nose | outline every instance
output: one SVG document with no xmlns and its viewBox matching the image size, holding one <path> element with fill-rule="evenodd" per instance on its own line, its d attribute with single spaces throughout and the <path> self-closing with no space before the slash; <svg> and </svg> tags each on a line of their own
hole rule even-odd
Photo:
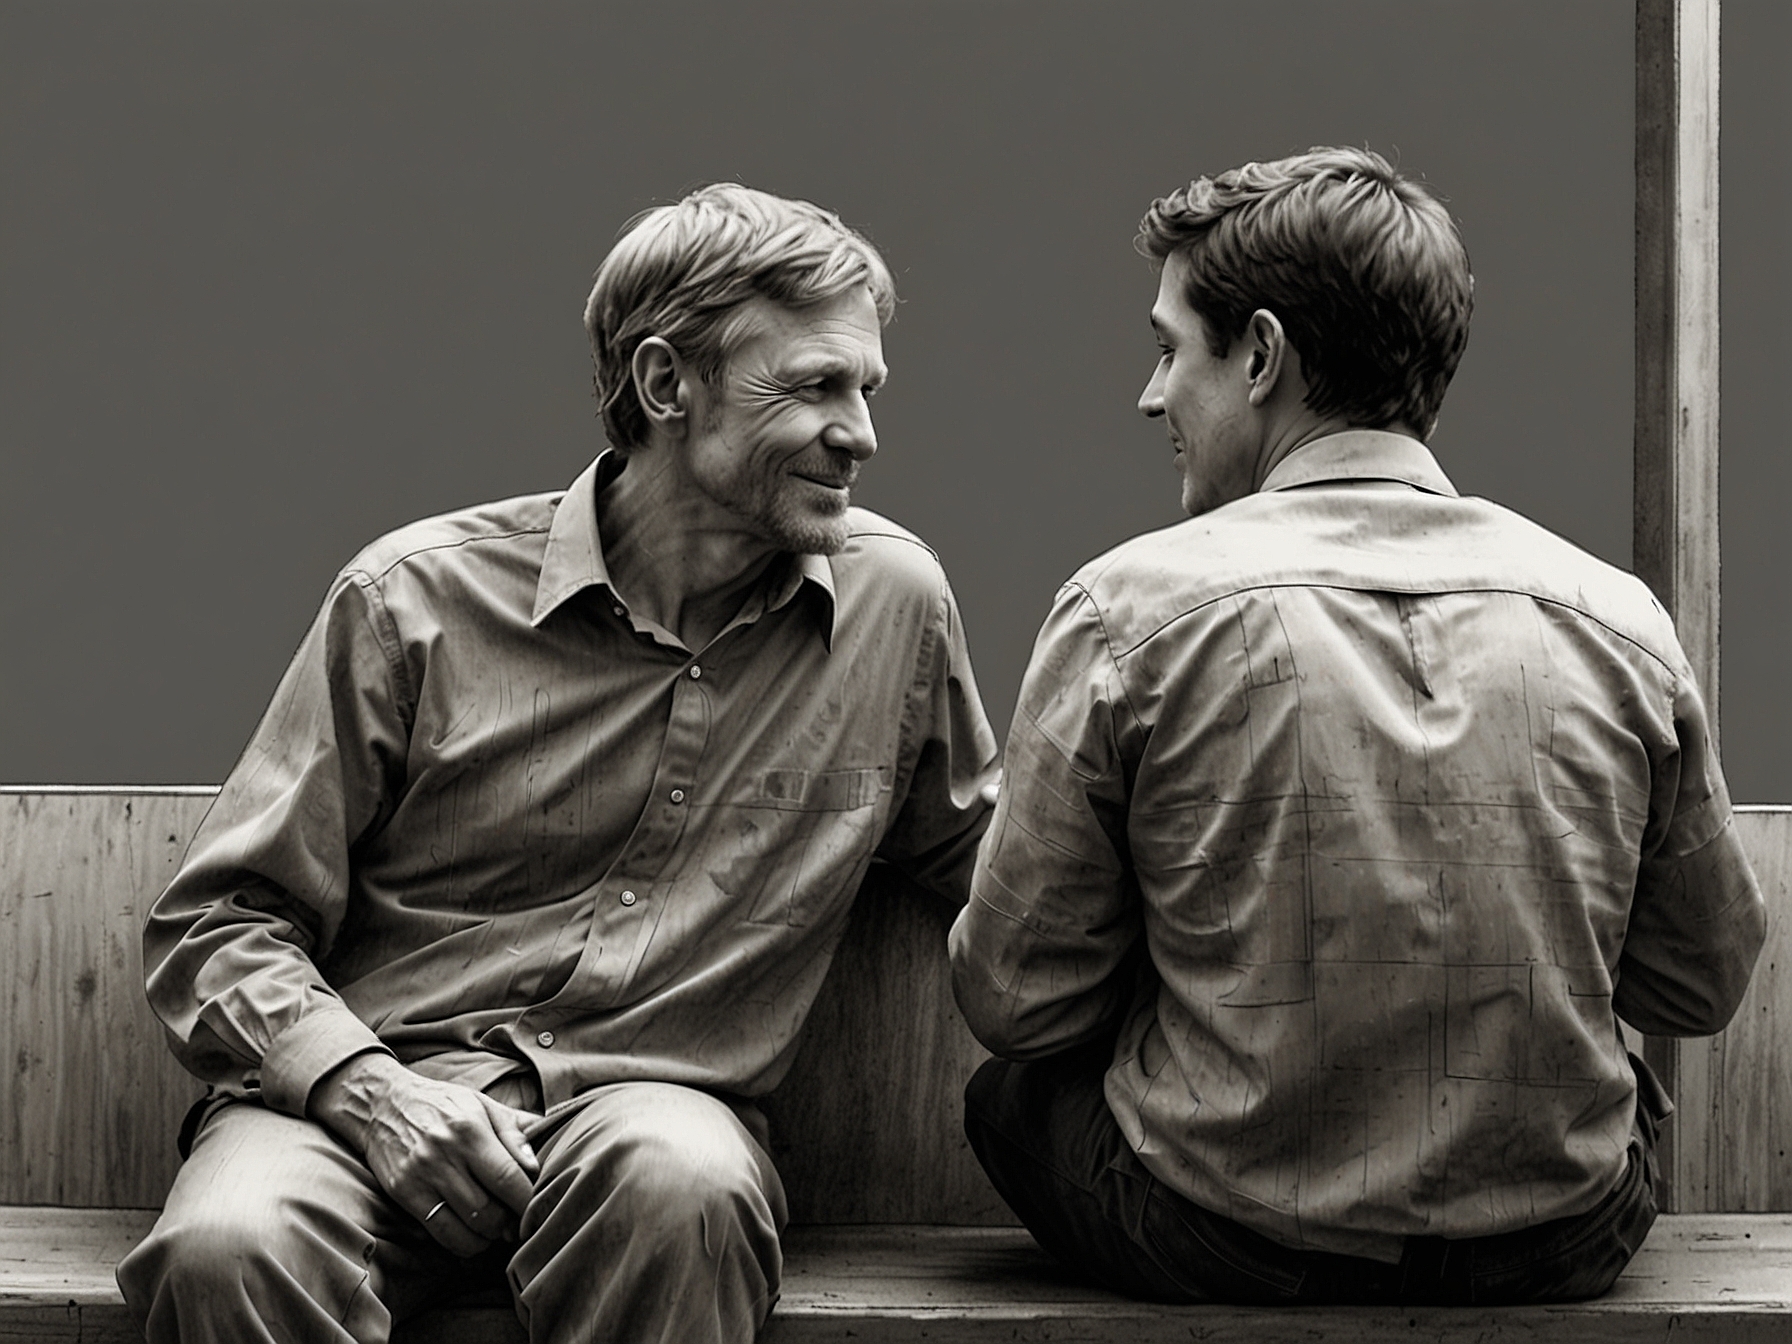
<svg viewBox="0 0 1792 1344">
<path fill-rule="evenodd" d="M 847 451 L 858 462 L 865 461 L 875 453 L 878 445 L 867 400 L 861 392 L 848 398 L 840 414 L 832 420 L 823 433 L 823 442 L 826 447 Z"/>
<path fill-rule="evenodd" d="M 1164 402 L 1163 395 L 1166 376 L 1164 362 L 1160 360 L 1154 368 L 1152 375 L 1138 401 L 1138 410 L 1148 418 L 1161 417 L 1164 413 Z"/>
</svg>

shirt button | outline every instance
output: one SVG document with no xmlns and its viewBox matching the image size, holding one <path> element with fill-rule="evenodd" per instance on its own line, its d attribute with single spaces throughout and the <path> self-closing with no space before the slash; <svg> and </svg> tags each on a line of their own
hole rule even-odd
<svg viewBox="0 0 1792 1344">
<path fill-rule="evenodd" d="M 620 896 L 620 901 L 623 906 L 633 906 L 637 900 L 636 894 L 631 890 L 624 890 Z"/>
<path fill-rule="evenodd" d="M 685 791 L 680 788 L 675 788 L 671 790 L 669 797 L 672 803 L 679 804 L 683 802 L 686 796 Z"/>
<path fill-rule="evenodd" d="M 539 1045 L 543 1048 L 551 1048 L 555 1042 L 555 1037 L 552 1031 L 545 1030 L 538 1033 L 537 1040 Z"/>
<path fill-rule="evenodd" d="M 627 613 L 626 608 L 621 605 L 616 605 L 613 609 L 616 616 L 620 618 L 626 617 Z"/>
<path fill-rule="evenodd" d="M 690 669 L 689 674 L 692 679 L 701 679 L 702 671 L 700 666 L 693 664 Z"/>
</svg>

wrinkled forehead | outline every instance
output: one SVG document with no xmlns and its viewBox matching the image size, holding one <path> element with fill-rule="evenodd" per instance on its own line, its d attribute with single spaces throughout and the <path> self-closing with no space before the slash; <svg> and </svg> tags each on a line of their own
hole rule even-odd
<svg viewBox="0 0 1792 1344">
<path fill-rule="evenodd" d="M 849 375 L 862 381 L 881 382 L 886 375 L 881 340 L 882 324 L 869 288 L 857 286 L 818 304 L 792 307 L 757 295 L 737 306 L 726 319 L 723 346 L 726 367 L 792 374 Z"/>
</svg>

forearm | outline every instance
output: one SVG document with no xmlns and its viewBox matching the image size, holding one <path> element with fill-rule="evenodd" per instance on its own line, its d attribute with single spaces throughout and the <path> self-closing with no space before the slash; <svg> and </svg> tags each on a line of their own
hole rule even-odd
<svg viewBox="0 0 1792 1344">
<path fill-rule="evenodd" d="M 1614 993 L 1614 1006 L 1623 1019 L 1646 1033 L 1667 1036 L 1704 1036 L 1724 1029 L 1740 1004 L 1765 937 L 1766 904 L 1732 826 L 1726 825 L 1716 838 L 1692 854 L 1645 863 L 1640 875 Z"/>
<path fill-rule="evenodd" d="M 948 941 L 955 998 L 974 1035 L 992 1052 L 1007 1058 L 1030 1059 L 1063 1050 L 1113 1032 L 1133 995 L 1132 970 L 1139 935 L 1135 921 L 1124 918 L 1103 928 L 1054 930 L 1035 926 L 1001 911 L 975 895 L 954 924 Z"/>
</svg>

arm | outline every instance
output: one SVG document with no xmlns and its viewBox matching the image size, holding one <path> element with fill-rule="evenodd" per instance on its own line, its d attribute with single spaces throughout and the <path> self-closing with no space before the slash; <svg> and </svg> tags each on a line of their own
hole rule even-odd
<svg viewBox="0 0 1792 1344">
<path fill-rule="evenodd" d="M 1673 745 L 1656 764 L 1651 815 L 1613 998 L 1617 1013 L 1641 1031 L 1662 1036 L 1706 1035 L 1723 1029 L 1739 1006 L 1765 935 L 1765 904 L 1733 826 L 1730 802 L 1709 732 L 1704 705 L 1686 668 L 1677 678 L 1673 712 Z"/>
<path fill-rule="evenodd" d="M 1130 959 L 1142 937 L 1139 901 L 1127 854 L 1127 744 L 1139 735 L 1098 612 L 1082 588 L 1063 588 L 1036 644 L 1008 740 L 1003 785 L 994 820 L 981 846 L 969 904 L 954 924 L 949 942 L 956 999 L 974 1033 L 993 1052 L 1016 1058 L 1034 1057 L 1071 1047 L 1113 1030 L 1131 998 Z"/>
<path fill-rule="evenodd" d="M 535 1163 L 512 1113 L 469 1089 L 423 1079 L 402 1066 L 331 988 L 319 970 L 343 925 L 351 897 L 351 852 L 357 840 L 384 822 L 403 786 L 412 693 L 393 623 L 367 576 L 348 572 L 337 580 L 171 885 L 156 903 L 144 934 L 148 994 L 183 1065 L 225 1091 L 257 1096 L 272 1109 L 319 1120 L 364 1156 L 388 1193 L 420 1219 L 441 1199 L 449 1206 L 426 1223 L 439 1242 L 460 1254 L 472 1254 L 508 1228 L 505 1206 L 519 1210 L 529 1194 Z"/>
<path fill-rule="evenodd" d="M 915 765 L 877 853 L 956 906 L 964 904 L 979 840 L 988 821 L 999 773 L 996 743 L 978 693 L 955 599 L 942 577 L 937 614 L 922 649 L 916 680 L 905 705 L 904 744 L 913 743 Z"/>
<path fill-rule="evenodd" d="M 385 1048 L 346 1006 L 317 971 L 342 926 L 350 895 L 349 851 L 356 839 L 383 821 L 402 785 L 408 735 L 407 695 L 394 631 L 375 590 L 361 575 L 339 577 L 276 690 L 268 709 L 195 837 L 182 868 L 151 910 L 143 941 L 148 995 L 182 1064 L 199 1077 L 228 1091 L 255 1093 L 272 1109 L 303 1116 L 309 1091 L 319 1078 L 354 1055 Z"/>
</svg>

